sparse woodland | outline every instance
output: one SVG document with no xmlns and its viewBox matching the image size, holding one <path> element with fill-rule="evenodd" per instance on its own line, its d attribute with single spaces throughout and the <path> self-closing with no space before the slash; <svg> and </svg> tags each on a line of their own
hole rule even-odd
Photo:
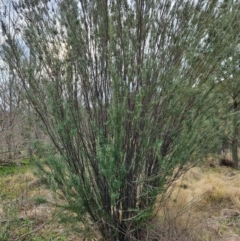
<svg viewBox="0 0 240 241">
<path fill-rule="evenodd" d="M 42 199 L 37 195 L 34 206 L 42 204 L 48 210 L 47 201 L 62 211 L 60 216 L 57 210 L 54 217 L 61 217 L 71 235 L 50 240 L 104 240 L 115 241 L 152 240 L 202 240 L 187 226 L 185 230 L 181 222 L 188 224 L 198 222 L 190 214 L 211 220 L 202 213 L 213 209 L 212 203 L 228 200 L 235 208 L 234 218 L 240 218 L 240 191 L 237 185 L 239 174 L 238 170 L 240 137 L 240 68 L 239 64 L 240 48 L 240 1 L 215 1 L 121 0 L 117 1 L 107 0 L 0 0 L 0 21 L 1 27 L 0 48 L 0 164 L 2 172 L 10 165 L 19 167 L 14 171 L 15 177 L 23 180 L 21 185 L 11 179 L 28 196 L 43 192 L 46 197 Z M 1 214 L 6 213 L 1 206 L 8 206 L 5 198 L 14 198 L 20 211 L 24 206 L 23 198 L 19 205 L 19 193 L 5 187 L 10 180 L 4 173 L 0 185 L 4 190 L 0 200 L 0 222 L 11 229 L 19 230 L 10 236 L 7 228 L 0 232 L 0 240 L 36 240 L 33 235 L 49 224 L 48 217 L 39 225 L 34 217 L 31 231 L 26 223 L 27 211 L 12 225 L 9 219 L 1 219 Z M 206 236 L 204 240 L 225 240 L 219 227 L 213 230 L 216 236 Z M 224 170 L 232 170 L 232 177 L 228 177 Z M 240 234 L 236 225 L 232 223 L 236 234 Z M 20 229 L 23 219 L 26 229 Z M 212 176 L 212 168 L 216 169 L 216 175 Z M 31 175 L 35 167 L 37 176 Z M 22 168 L 26 171 L 25 177 L 21 172 Z M 230 169 L 218 167 L 223 164 Z M 182 191 L 176 191 L 177 186 Z"/>
</svg>

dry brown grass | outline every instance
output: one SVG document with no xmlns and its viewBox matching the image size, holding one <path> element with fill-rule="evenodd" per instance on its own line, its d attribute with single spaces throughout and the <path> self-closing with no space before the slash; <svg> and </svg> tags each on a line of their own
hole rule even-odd
<svg viewBox="0 0 240 241">
<path fill-rule="evenodd" d="M 167 228 L 169 233 L 177 233 L 171 238 L 168 233 L 168 239 L 163 238 L 158 240 L 221 240 L 240 240 L 240 171 L 232 168 L 215 166 L 215 168 L 210 168 L 209 165 L 204 165 L 206 166 L 193 168 L 174 183 L 174 189 L 172 190 L 171 197 L 159 211 L 157 220 L 159 229 Z M 183 238 L 179 238 L 181 234 Z"/>
</svg>

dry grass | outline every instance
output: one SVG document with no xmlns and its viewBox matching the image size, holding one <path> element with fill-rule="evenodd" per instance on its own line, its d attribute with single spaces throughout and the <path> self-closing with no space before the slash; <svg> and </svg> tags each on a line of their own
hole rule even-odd
<svg viewBox="0 0 240 241">
<path fill-rule="evenodd" d="M 49 240 L 60 241 L 73 240 L 80 241 L 81 239 L 74 235 L 69 233 L 68 227 L 59 223 L 58 214 L 59 214 L 59 210 L 49 203 L 54 201 L 50 192 L 43 187 L 40 181 L 36 178 L 31 170 L 28 170 L 18 174 L 0 176 L 0 191 L 1 189 L 0 198 L 0 240 L 3 241 L 14 240 L 19 241 L 24 240 L 28 241 L 33 240 L 38 241 Z"/>
<path fill-rule="evenodd" d="M 168 229 L 167 239 L 162 238 L 158 240 L 213 240 L 217 241 L 224 240 L 240 240 L 240 171 L 232 168 L 215 166 L 215 168 L 209 168 L 209 164 L 205 166 L 193 168 L 174 183 L 174 189 L 172 190 L 171 197 L 159 211 L 157 220 L 158 226 L 162 229 Z M 179 238 L 181 234 L 183 238 Z"/>
</svg>

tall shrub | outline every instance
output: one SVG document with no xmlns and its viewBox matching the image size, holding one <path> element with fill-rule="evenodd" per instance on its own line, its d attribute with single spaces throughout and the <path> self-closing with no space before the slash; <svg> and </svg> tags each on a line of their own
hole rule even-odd
<svg viewBox="0 0 240 241">
<path fill-rule="evenodd" d="M 231 32 L 230 36 L 222 36 L 221 27 L 228 29 L 237 18 L 238 4 L 231 1 L 187 1 L 123 0 L 116 1 L 104 0 L 53 0 L 49 1 L 33 0 L 12 1 L 13 18 L 1 18 L 2 31 L 6 38 L 1 47 L 0 55 L 21 83 L 26 97 L 31 103 L 41 121 L 43 128 L 51 140 L 58 155 L 49 152 L 44 163 L 41 167 L 41 174 L 53 189 L 63 196 L 69 210 L 74 213 L 73 217 L 88 228 L 96 228 L 105 240 L 140 240 L 145 223 L 154 217 L 157 197 L 167 189 L 177 177 L 198 161 L 214 147 L 216 131 L 211 123 L 211 111 L 216 102 L 215 97 L 210 94 L 215 85 L 215 77 L 225 53 L 234 46 L 237 33 Z M 213 29 L 215 34 L 209 37 Z"/>
</svg>

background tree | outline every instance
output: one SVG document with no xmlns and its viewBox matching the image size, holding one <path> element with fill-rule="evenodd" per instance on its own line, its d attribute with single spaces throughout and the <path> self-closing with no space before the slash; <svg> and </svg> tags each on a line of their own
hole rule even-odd
<svg viewBox="0 0 240 241">
<path fill-rule="evenodd" d="M 220 100 L 219 113 L 219 125 L 222 130 L 222 134 L 221 134 L 223 142 L 223 148 L 227 152 L 228 147 L 231 151 L 233 160 L 237 165 L 239 161 L 238 154 L 239 140 L 239 121 L 240 99 L 239 74 L 240 69 L 239 66 L 239 35 L 237 38 L 238 43 L 233 51 L 233 48 L 226 52 L 225 57 L 221 64 L 222 67 L 216 77 L 216 82 L 218 86 L 215 93 L 216 97 Z M 229 35 L 239 29 L 239 22 L 237 21 L 227 30 L 223 25 L 222 31 L 225 35 Z M 210 37 L 215 34 L 212 30 Z M 233 9 L 229 9 L 229 11 L 233 11 Z"/>
<path fill-rule="evenodd" d="M 0 60 L 0 130 L 1 134 L 0 141 L 0 162 L 8 163 L 12 163 L 13 159 L 16 149 L 16 147 L 19 141 L 19 126 L 16 122 L 20 100 L 20 92 L 18 88 L 16 88 L 14 77 L 11 71 L 8 66 L 4 64 L 2 60 Z M 0 2 L 0 18 L 2 19 L 7 16 L 7 8 Z M 3 43 L 4 39 L 4 35 L 3 31 L 0 35 L 0 43 Z"/>
<path fill-rule="evenodd" d="M 1 72 L 0 93 L 0 129 L 1 133 L 0 146 L 0 156 L 1 162 L 8 163 L 12 163 L 14 155 L 16 154 L 16 150 L 19 142 L 20 142 L 20 132 L 19 128 L 20 124 L 18 117 L 18 109 L 20 101 L 20 94 L 16 87 L 15 89 L 13 77 L 9 72 L 8 69 L 4 68 L 2 65 Z"/>
<path fill-rule="evenodd" d="M 217 129 L 211 124 L 212 111 L 217 99 L 211 94 L 216 84 L 216 74 L 219 72 L 227 51 L 234 49 L 238 32 L 234 31 L 222 39 L 222 25 L 227 29 L 238 19 L 239 7 L 238 2 L 226 1 L 221 2 L 213 1 L 156 1 L 152 0 L 118 1 L 99 0 L 95 1 L 56 0 L 48 1 L 19 0 L 12 2 L 14 13 L 11 20 L 2 18 L 1 23 L 6 39 L 0 50 L 0 55 L 20 82 L 25 92 L 25 96 L 36 112 L 42 124 L 42 128 L 49 137 L 58 155 L 48 149 L 44 163 L 39 163 L 42 176 L 48 184 L 64 198 L 68 210 L 75 213 L 71 218 L 81 222 L 88 228 L 97 228 L 105 240 L 140 240 L 143 234 L 144 226 L 156 213 L 156 202 L 159 195 L 168 189 L 176 178 L 200 160 L 214 148 L 216 143 L 212 140 L 217 137 Z M 215 35 L 209 39 L 209 31 L 214 29 Z"/>
<path fill-rule="evenodd" d="M 224 109 L 224 117 L 226 125 L 225 126 L 224 131 L 228 133 L 227 137 L 229 146 L 231 150 L 233 160 L 237 165 L 239 161 L 238 152 L 239 142 L 240 138 L 239 133 L 239 122 L 240 100 L 240 90 L 238 82 L 239 82 L 238 77 L 240 69 L 239 68 L 239 51 L 236 47 L 235 53 L 227 58 L 223 64 L 223 68 L 221 72 L 220 80 L 218 80 L 222 82 L 219 91 L 224 98 L 222 102 L 222 109 Z"/>
</svg>

